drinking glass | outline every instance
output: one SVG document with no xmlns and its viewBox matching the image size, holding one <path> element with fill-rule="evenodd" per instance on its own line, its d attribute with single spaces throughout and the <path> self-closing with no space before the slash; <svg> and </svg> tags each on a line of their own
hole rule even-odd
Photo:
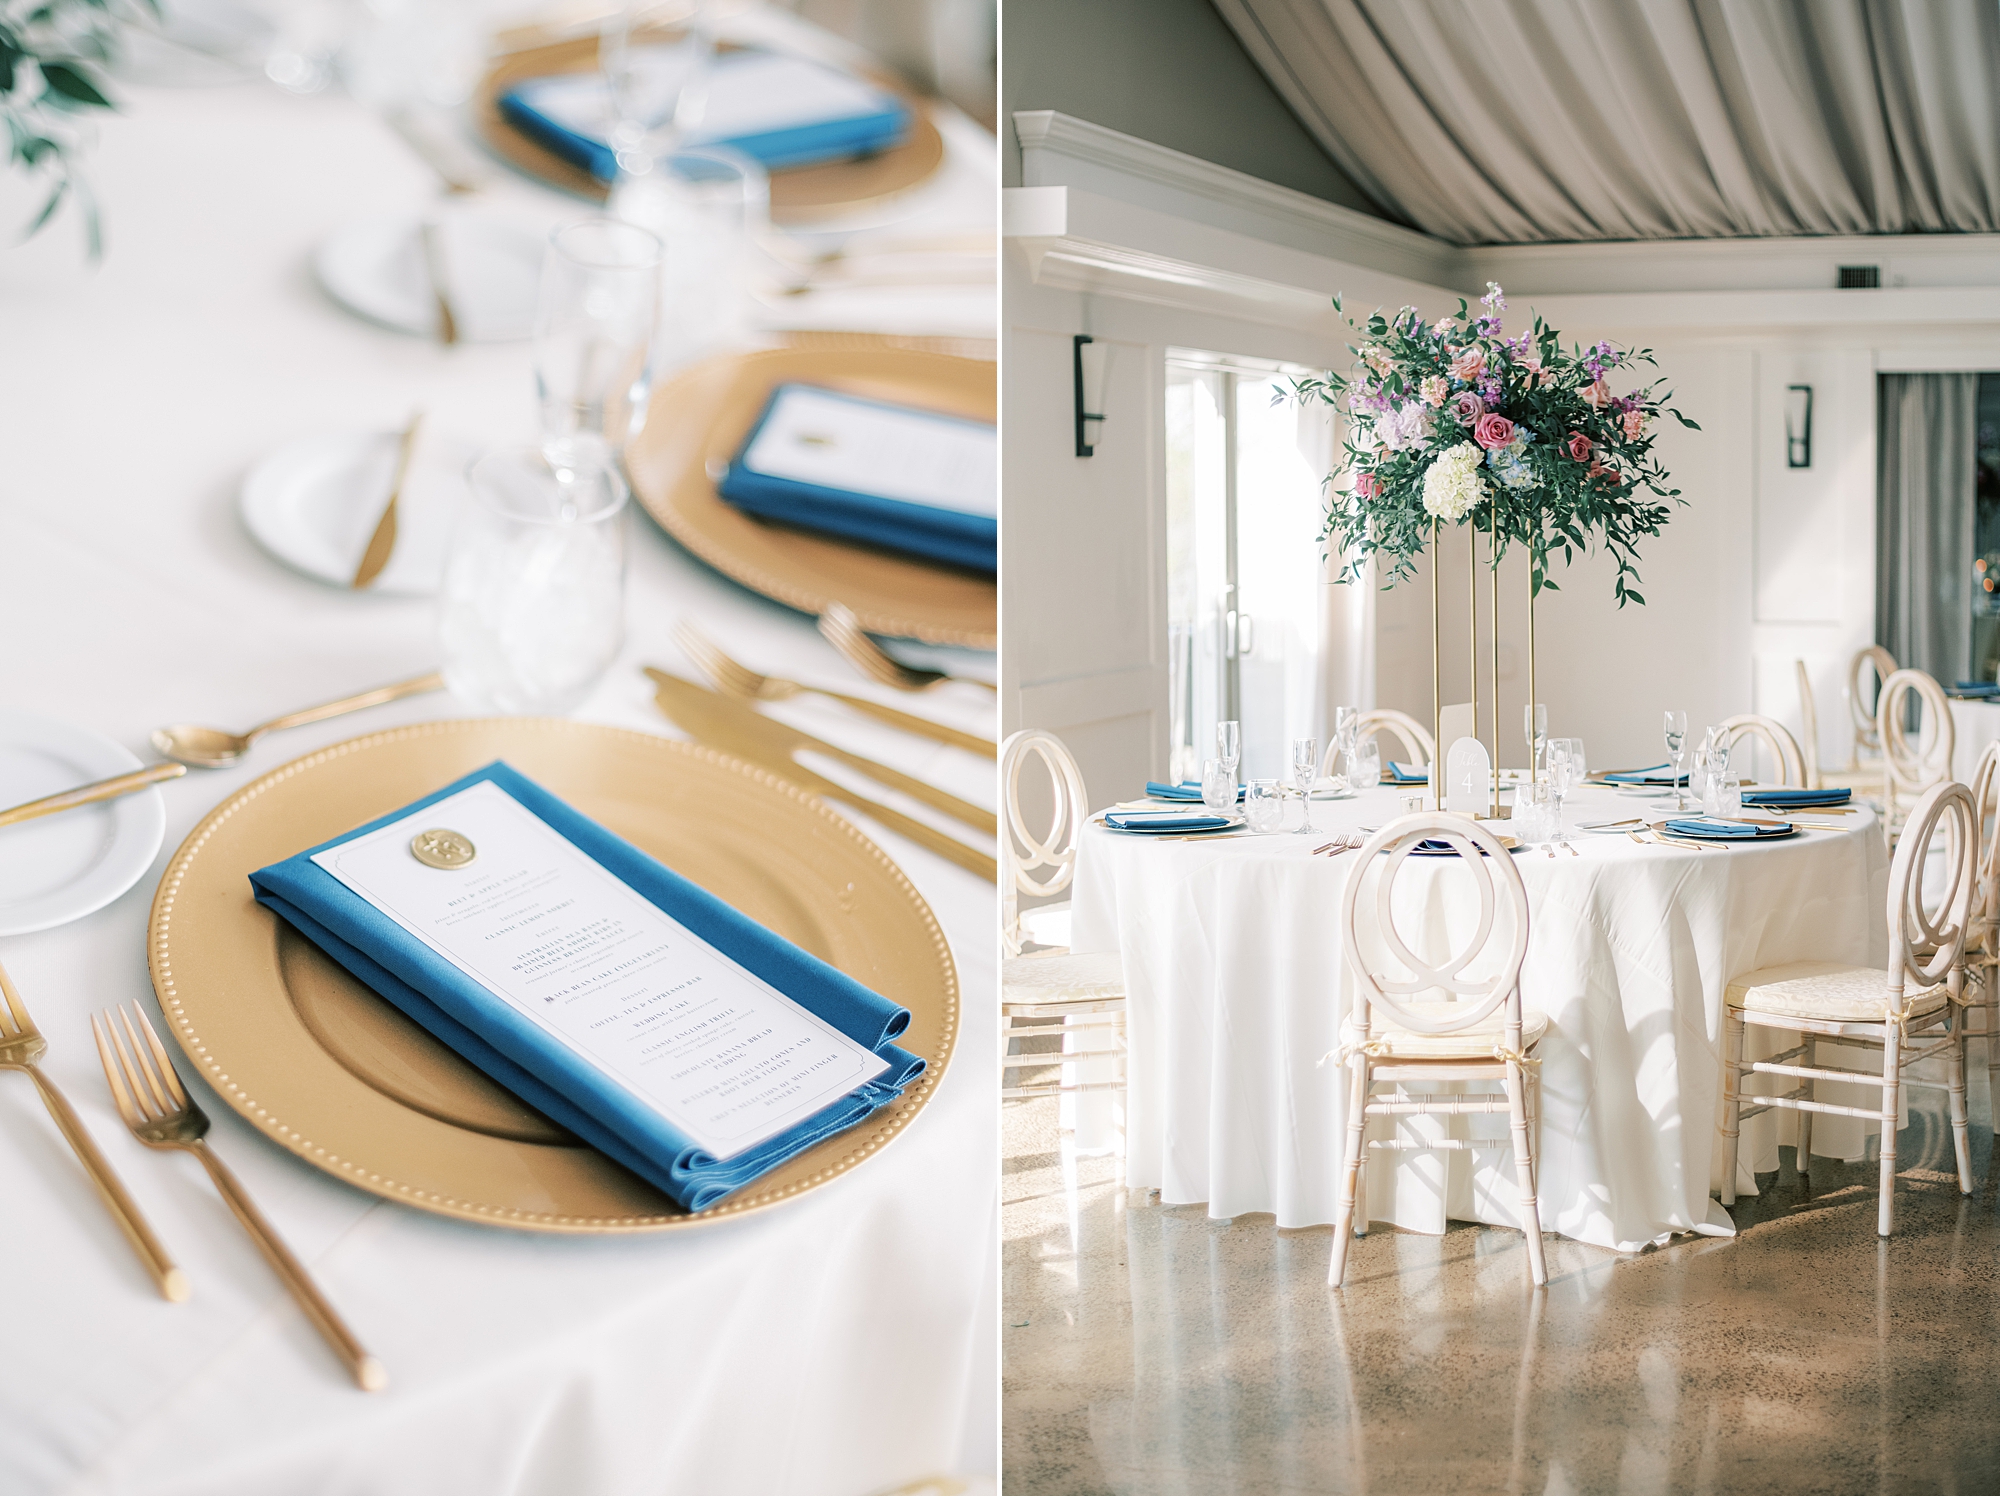
<svg viewBox="0 0 2000 1496">
<path fill-rule="evenodd" d="M 1293 782 L 1299 793 L 1302 803 L 1302 822 L 1297 834 L 1308 834 L 1312 832 L 1310 816 L 1310 800 L 1313 787 L 1318 775 L 1319 743 L 1315 737 L 1294 738 L 1291 743 L 1291 766 Z"/>
<path fill-rule="evenodd" d="M 535 331 L 534 364 L 545 454 L 553 466 L 580 471 L 611 465 L 643 416 L 650 373 L 649 353 L 658 312 L 659 272 L 664 249 L 657 235 L 636 225 L 599 217 L 570 222 L 553 232 L 544 262 Z"/>
<path fill-rule="evenodd" d="M 1547 746 L 1548 790 L 1553 808 L 1553 824 L 1549 837 L 1558 845 L 1567 846 L 1566 827 L 1563 814 L 1563 801 L 1568 792 L 1582 782 L 1585 774 L 1585 762 L 1582 740 L 1573 738 L 1550 739 Z"/>
<path fill-rule="evenodd" d="M 1246 822 L 1251 832 L 1268 833 L 1279 829 L 1282 817 L 1282 789 L 1278 779 L 1250 779 L 1245 790 L 1243 805 Z"/>
<path fill-rule="evenodd" d="M 1217 741 L 1218 757 L 1233 773 L 1240 764 L 1241 734 L 1239 721 L 1230 720 L 1217 723 Z"/>
<path fill-rule="evenodd" d="M 1381 776 L 1380 744 L 1376 737 L 1370 735 L 1365 741 L 1356 743 L 1351 747 L 1348 757 L 1349 766 L 1348 779 L 1351 786 L 1357 790 L 1372 788 L 1379 783 Z"/>
<path fill-rule="evenodd" d="M 558 468 L 539 450 L 490 452 L 473 463 L 467 475 L 471 496 L 454 532 L 445 567 L 438 624 L 445 682 L 459 699 L 479 709 L 509 713 L 560 714 L 578 705 L 614 660 L 623 642 L 626 487 L 614 466 Z"/>
<path fill-rule="evenodd" d="M 1348 763 L 1356 743 L 1358 729 L 1359 709 L 1351 706 L 1336 707 L 1334 714 L 1330 770 L 1335 782 L 1333 787 L 1335 792 L 1344 794 L 1350 786 Z"/>
<path fill-rule="evenodd" d="M 1533 846 L 1547 839 L 1547 809 L 1541 787 L 1531 782 L 1517 788 L 1510 824 L 1510 832 L 1521 845 Z"/>
<path fill-rule="evenodd" d="M 1531 750 L 1530 777 L 1532 782 L 1539 776 L 1542 754 L 1547 741 L 1548 723 L 1546 704 L 1535 704 L 1531 706 L 1524 705 L 1524 741 Z"/>
<path fill-rule="evenodd" d="M 1715 807 L 1713 813 L 1722 818 L 1736 818 L 1742 815 L 1741 786 L 1739 777 L 1733 773 L 1725 773 L 1710 779 L 1714 790 Z"/>
<path fill-rule="evenodd" d="M 669 147 L 698 127 L 706 113 L 715 45 L 709 6 L 698 0 L 676 40 L 659 33 L 640 39 L 644 12 L 652 8 L 641 0 L 627 0 L 608 15 L 599 36 L 599 65 L 606 87 L 611 118 L 608 134 L 620 176 L 646 174 L 662 147 Z"/>
<path fill-rule="evenodd" d="M 1234 815 L 1237 804 L 1238 790 L 1234 768 L 1221 760 L 1212 758 L 1204 762 L 1201 781 L 1202 796 L 1205 806 L 1215 815 Z"/>
<path fill-rule="evenodd" d="M 1674 779 L 1677 811 L 1686 809 L 1681 790 L 1681 767 L 1686 748 L 1687 720 L 1685 712 L 1669 710 L 1664 713 L 1663 728 L 1666 748 L 1670 755 L 1672 771 Z"/>
</svg>

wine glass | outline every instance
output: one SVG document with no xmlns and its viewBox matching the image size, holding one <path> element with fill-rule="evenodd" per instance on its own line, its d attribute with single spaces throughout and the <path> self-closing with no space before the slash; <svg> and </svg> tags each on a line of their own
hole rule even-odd
<svg viewBox="0 0 2000 1496">
<path fill-rule="evenodd" d="M 1318 774 L 1319 744 L 1316 738 L 1304 737 L 1291 740 L 1291 766 L 1294 785 L 1298 789 L 1302 802 L 1302 822 L 1297 834 L 1308 834 L 1312 832 L 1310 816 L 1310 796 Z"/>
<path fill-rule="evenodd" d="M 1235 812 L 1238 794 L 1234 767 L 1212 757 L 1204 762 L 1201 781 L 1203 803 L 1211 813 L 1220 816 L 1231 816 Z"/>
<path fill-rule="evenodd" d="M 1282 787 L 1277 779 L 1251 779 L 1246 786 L 1243 803 L 1246 822 L 1251 832 L 1268 833 L 1278 829 L 1282 816 Z"/>
<path fill-rule="evenodd" d="M 1548 723 L 1546 704 L 1535 704 L 1531 706 L 1524 706 L 1524 740 L 1531 750 L 1530 781 L 1534 782 L 1540 770 L 1542 753 L 1547 742 Z"/>
<path fill-rule="evenodd" d="M 1217 723 L 1217 746 L 1219 759 L 1234 774 L 1240 763 L 1241 741 L 1240 721 L 1228 720 Z"/>
<path fill-rule="evenodd" d="M 1681 766 L 1686 748 L 1687 719 L 1684 711 L 1667 710 L 1664 714 L 1664 730 L 1665 744 L 1670 756 L 1674 780 L 1677 812 L 1686 809 L 1681 787 Z"/>
<path fill-rule="evenodd" d="M 1554 810 L 1553 841 L 1562 846 L 1568 846 L 1563 810 L 1563 800 L 1567 793 L 1583 781 L 1586 772 L 1583 744 L 1579 738 L 1550 739 L 1547 749 L 1550 795 Z"/>
</svg>

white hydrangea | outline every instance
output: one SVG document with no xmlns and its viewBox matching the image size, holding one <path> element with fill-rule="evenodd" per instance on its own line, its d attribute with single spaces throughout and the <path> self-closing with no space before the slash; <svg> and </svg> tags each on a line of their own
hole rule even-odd
<svg viewBox="0 0 2000 1496">
<path fill-rule="evenodd" d="M 1479 471 L 1486 455 L 1474 442 L 1464 442 L 1447 450 L 1426 470 L 1424 481 L 1423 508 L 1435 517 L 1451 522 L 1460 521 L 1487 497 L 1486 485 Z"/>
</svg>

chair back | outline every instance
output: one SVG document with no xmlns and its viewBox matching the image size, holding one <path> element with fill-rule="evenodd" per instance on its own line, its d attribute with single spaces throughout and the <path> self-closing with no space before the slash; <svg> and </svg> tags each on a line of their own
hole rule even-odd
<svg viewBox="0 0 2000 1496">
<path fill-rule="evenodd" d="M 1893 671 L 1884 682 L 1876 707 L 1876 731 L 1882 748 L 1892 813 L 1897 799 L 1913 799 L 1934 786 L 1949 780 L 1956 735 L 1947 700 L 1938 682 L 1922 670 L 1902 669 Z M 1923 723 L 1914 741 L 1906 728 L 1909 698 L 1913 695 L 1921 702 Z"/>
<path fill-rule="evenodd" d="M 1023 941 L 1020 930 L 1020 897 L 1050 898 L 1067 889 L 1073 877 L 1078 842 L 1088 809 L 1082 776 L 1073 756 L 1058 737 L 1040 729 L 1024 729 L 1009 736 L 1002 745 L 999 765 L 1006 820 L 1000 838 L 1001 866 L 1001 915 L 1003 946 L 1008 957 L 1019 955 Z M 1039 830 L 1032 826 L 1021 795 L 1023 772 L 1031 758 L 1038 759 L 1047 773 L 1049 804 L 1046 826 Z"/>
<path fill-rule="evenodd" d="M 1879 645 L 1870 645 L 1857 652 L 1850 663 L 1848 688 L 1846 692 L 1857 752 L 1864 747 L 1879 753 L 1883 745 L 1877 728 L 1877 710 L 1883 688 L 1898 668 L 1892 655 Z M 1869 693 L 1864 690 L 1865 677 L 1872 672 L 1875 678 L 1875 692 Z"/>
<path fill-rule="evenodd" d="M 1788 730 L 1775 719 L 1755 714 L 1744 714 L 1725 719 L 1720 725 L 1729 747 L 1748 737 L 1766 745 L 1782 785 L 1790 787 L 1807 787 L 1808 783 L 1800 750 Z"/>
<path fill-rule="evenodd" d="M 1975 824 L 1980 828 L 1972 933 L 1973 941 L 1991 953 L 2000 947 L 1994 937 L 2000 934 L 2000 802 L 2000 756 L 2000 741 L 1988 744 L 1976 766 L 1971 787 Z"/>
<path fill-rule="evenodd" d="M 1821 788 L 1818 752 L 1818 733 L 1816 707 L 1808 671 L 1804 659 L 1795 661 L 1802 727 L 1800 743 L 1805 788 L 1816 789 Z"/>
<path fill-rule="evenodd" d="M 1507 1048 L 1519 1050 L 1521 1019 L 1519 975 L 1529 939 L 1529 907 L 1524 883 L 1508 851 L 1491 832 L 1463 817 L 1432 811 L 1403 816 L 1382 827 L 1361 847 L 1348 877 L 1341 902 L 1341 932 L 1358 985 L 1350 1026 L 1364 1036 L 1371 1028 L 1371 1007 L 1379 1005 L 1408 1031 L 1444 1035 L 1474 1027 L 1503 1006 Z M 1449 842 L 1457 858 L 1436 861 L 1471 878 L 1479 900 L 1478 920 L 1469 942 L 1438 965 L 1417 957 L 1398 929 L 1394 913 L 1394 885 L 1416 846 L 1428 838 Z M 1373 941 L 1409 974 L 1393 978 L 1370 971 L 1362 940 L 1364 924 Z M 1453 1000 L 1418 1002 L 1418 993 L 1447 992 Z M 1475 963 L 1486 971 L 1479 977 L 1465 975 Z M 1370 885 L 1373 897 L 1363 902 L 1363 884 Z"/>
<path fill-rule="evenodd" d="M 1424 766 L 1434 762 L 1436 749 L 1428 730 L 1407 714 L 1397 710 L 1376 708 L 1365 711 L 1358 716 L 1357 742 L 1386 731 L 1400 743 L 1402 758 Z"/>
<path fill-rule="evenodd" d="M 1967 943 L 1977 876 L 1979 822 L 1972 794 L 1963 784 L 1947 781 L 1929 788 L 1913 807 L 1892 861 L 1888 905 L 1890 955 L 1888 977 L 1893 1004 L 1900 1009 L 1905 986 L 1932 987 L 1951 980 L 1955 996 L 1962 985 L 1961 965 Z M 1924 872 L 1933 841 L 1942 836 L 1944 891 L 1934 910 L 1924 907 Z"/>
</svg>

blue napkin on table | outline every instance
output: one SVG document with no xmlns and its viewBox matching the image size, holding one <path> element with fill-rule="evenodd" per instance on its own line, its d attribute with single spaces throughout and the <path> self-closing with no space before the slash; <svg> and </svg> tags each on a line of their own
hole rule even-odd
<svg viewBox="0 0 2000 1496">
<path fill-rule="evenodd" d="M 2000 696 L 2000 683 L 1986 682 L 1969 682 L 1961 681 L 1955 683 L 1953 694 L 1961 697 L 1981 699 Z"/>
<path fill-rule="evenodd" d="M 502 1085 L 690 1210 L 699 1211 L 894 1100 L 926 1067 L 925 1060 L 892 1044 L 909 1026 L 909 1012 L 756 923 L 498 761 L 353 831 L 250 874 L 255 897 L 362 981 Z M 566 1045 L 539 1029 L 311 860 L 312 854 L 365 834 L 481 781 L 491 781 L 646 899 L 726 955 L 890 1063 L 884 1074 L 790 1129 L 725 1160 L 716 1160 Z"/>
<path fill-rule="evenodd" d="M 1665 824 L 1668 829 L 1682 835 L 1752 839 L 1785 835 L 1793 829 L 1789 823 L 1779 823 L 1768 827 L 1730 820 L 1703 817 L 1696 819 L 1669 819 Z"/>
<path fill-rule="evenodd" d="M 1389 761 L 1385 766 L 1388 776 L 1397 784 L 1427 784 L 1430 780 L 1427 766 L 1420 765 L 1411 767 L 1395 761 Z"/>
<path fill-rule="evenodd" d="M 1163 830 L 1200 831 L 1223 828 L 1231 824 L 1230 818 L 1220 816 L 1193 814 L 1186 812 L 1108 812 L 1104 818 L 1106 824 L 1114 829 L 1133 831 Z"/>
<path fill-rule="evenodd" d="M 1817 790 L 1793 788 L 1789 789 L 1746 789 L 1741 792 L 1741 803 L 1746 806 L 1762 806 L 1804 808 L 1835 806 L 1849 803 L 1852 796 L 1851 788 L 1833 788 Z"/>
<path fill-rule="evenodd" d="M 997 572 L 998 509 L 989 504 L 977 512 L 943 503 L 837 487 L 759 468 L 758 461 L 782 460 L 785 442 L 795 439 L 832 447 L 852 427 L 854 442 L 875 444 L 875 455 L 892 472 L 897 428 L 919 444 L 928 433 L 909 424 L 941 430 L 949 441 L 978 444 L 952 454 L 954 464 L 975 464 L 993 439 L 993 424 L 843 394 L 808 385 L 787 383 L 777 386 L 716 488 L 720 496 L 734 507 L 760 518 L 988 573 Z M 960 488 L 992 484 L 998 469 L 985 475 L 956 467 L 943 478 Z M 775 448 L 760 445 L 760 438 L 776 417 Z M 799 427 L 798 402 L 809 402 L 815 417 Z M 788 400 L 796 403 L 783 417 L 778 414 Z"/>
<path fill-rule="evenodd" d="M 1201 786 L 1191 780 L 1177 785 L 1148 781 L 1146 787 L 1147 798 L 1179 802 L 1204 803 Z M 1246 791 L 1246 787 L 1238 785 L 1237 797 L 1240 804 Z"/>
<path fill-rule="evenodd" d="M 686 146 L 726 146 L 753 157 L 770 172 L 879 153 L 903 142 L 911 128 L 912 112 L 894 93 L 809 59 L 744 48 L 718 55 L 709 76 L 704 125 L 688 135 Z M 608 102 L 607 85 L 595 72 L 525 80 L 499 96 L 498 110 L 511 126 L 557 155 L 608 183 L 617 178 L 616 155 L 602 135 Z"/>
<path fill-rule="evenodd" d="M 1677 781 L 1669 764 L 1664 763 L 1650 768 L 1605 773 L 1599 777 L 1610 783 L 1672 786 L 1676 784 L 1684 785 L 1688 782 L 1686 774 L 1682 774 Z"/>
</svg>

